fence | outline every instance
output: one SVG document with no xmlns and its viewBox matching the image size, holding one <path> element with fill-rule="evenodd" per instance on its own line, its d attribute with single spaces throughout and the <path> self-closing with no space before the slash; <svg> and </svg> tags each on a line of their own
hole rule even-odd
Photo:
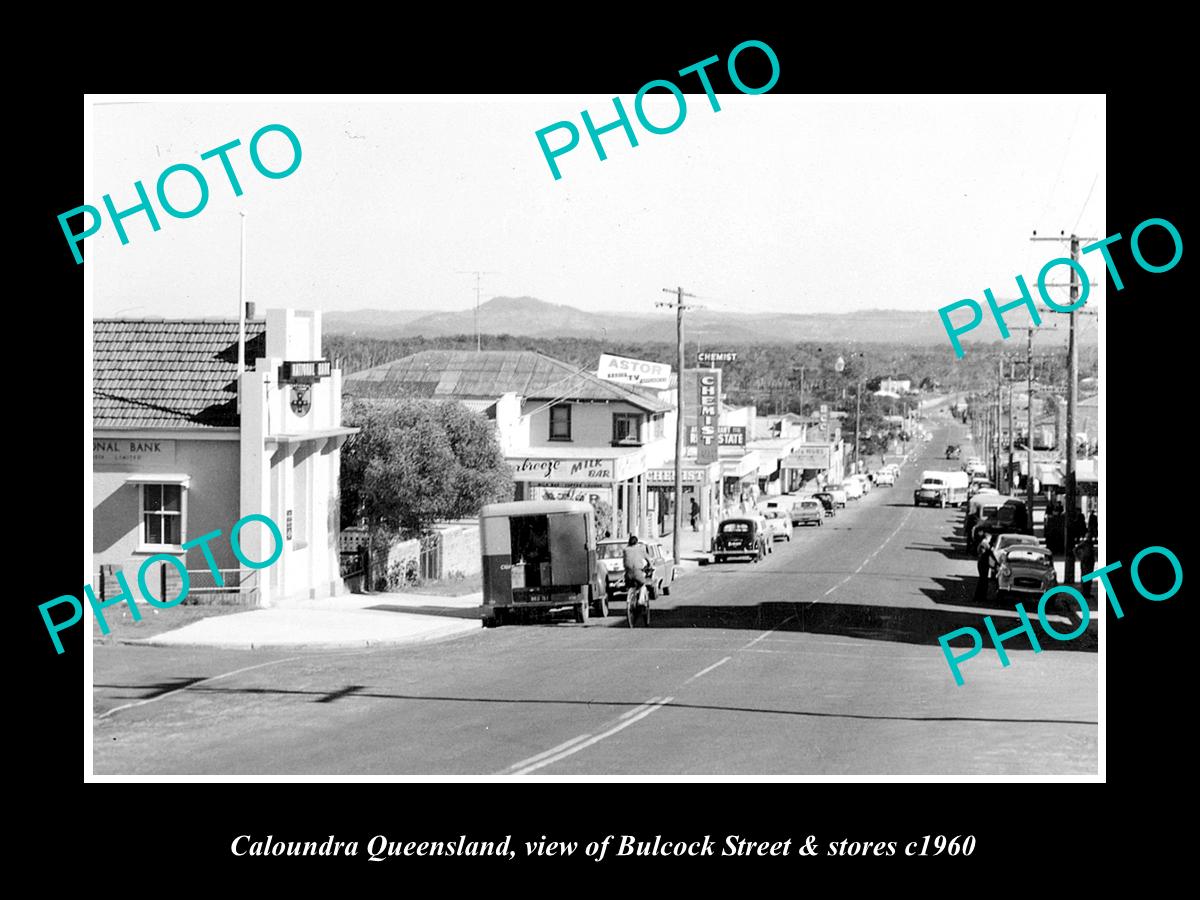
<svg viewBox="0 0 1200 900">
<path fill-rule="evenodd" d="M 354 592 L 385 591 L 408 585 L 440 580 L 449 576 L 460 577 L 472 575 L 481 570 L 478 524 L 474 519 L 436 525 L 434 531 L 419 538 L 394 541 L 384 553 L 378 548 L 374 555 L 367 551 L 365 543 L 357 532 L 352 535 L 352 541 L 346 541 L 343 531 L 343 549 L 339 554 L 341 575 L 349 590 Z"/>
<path fill-rule="evenodd" d="M 221 583 L 210 569 L 187 570 L 188 592 L 181 604 L 186 605 L 212 604 L 217 605 L 256 605 L 259 598 L 259 570 L 217 569 Z M 182 578 L 179 571 L 174 565 L 164 562 L 146 572 L 146 586 L 160 602 L 178 597 L 182 591 Z M 101 565 L 97 579 L 98 595 L 102 601 L 122 591 L 115 575 L 120 567 L 114 564 Z M 127 574 L 125 579 L 134 587 L 136 574 Z"/>
</svg>

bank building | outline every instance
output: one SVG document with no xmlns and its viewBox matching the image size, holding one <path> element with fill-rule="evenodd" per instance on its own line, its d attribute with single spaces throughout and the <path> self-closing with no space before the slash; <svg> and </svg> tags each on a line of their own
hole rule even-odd
<svg viewBox="0 0 1200 900">
<path fill-rule="evenodd" d="M 321 312 L 271 308 L 262 320 L 248 303 L 245 320 L 99 319 L 93 321 L 92 446 L 93 534 L 91 581 L 98 597 L 120 594 L 115 575 L 120 569 L 136 595 L 138 571 L 149 557 L 164 554 L 180 559 L 188 573 L 189 601 L 240 602 L 269 606 L 342 594 L 338 552 L 339 512 L 337 491 L 341 445 L 357 430 L 341 426 L 341 373 L 321 356 Z M 270 516 L 283 536 L 283 551 L 275 563 L 257 571 L 240 564 L 228 542 L 232 526 L 242 517 L 255 513 Z M 145 579 L 155 598 L 179 596 L 182 578 L 169 562 L 154 562 Z M 274 549 L 271 532 L 257 523 L 241 530 L 240 547 L 249 560 L 268 560 Z M 208 542 L 223 583 L 218 585 L 199 545 L 186 550 L 181 546 L 218 529 L 221 536 Z"/>
</svg>

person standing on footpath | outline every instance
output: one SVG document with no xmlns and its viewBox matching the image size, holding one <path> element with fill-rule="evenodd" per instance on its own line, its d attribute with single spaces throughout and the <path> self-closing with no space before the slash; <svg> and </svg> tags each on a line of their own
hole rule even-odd
<svg viewBox="0 0 1200 900">
<path fill-rule="evenodd" d="M 1081 592 L 1090 600 L 1094 600 L 1095 581 L 1083 582 L 1083 578 L 1094 570 L 1095 564 L 1095 545 L 1093 536 L 1090 531 L 1075 545 L 1075 556 L 1080 565 Z"/>
<path fill-rule="evenodd" d="M 996 559 L 991 549 L 990 540 L 986 535 L 980 540 L 977 561 L 977 571 L 978 575 L 974 599 L 975 603 L 985 603 L 988 599 L 988 589 L 991 568 L 996 563 Z"/>
<path fill-rule="evenodd" d="M 697 521 L 700 510 L 697 500 L 693 497 L 690 502 L 690 523 L 694 532 L 698 530 Z"/>
</svg>

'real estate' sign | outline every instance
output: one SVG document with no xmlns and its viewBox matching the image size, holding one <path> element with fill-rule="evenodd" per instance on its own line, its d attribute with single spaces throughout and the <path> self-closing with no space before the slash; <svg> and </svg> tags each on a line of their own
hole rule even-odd
<svg viewBox="0 0 1200 900">
<path fill-rule="evenodd" d="M 745 448 L 746 444 L 746 426 L 718 426 L 717 435 L 717 442 L 719 447 L 730 446 Z M 689 424 L 687 432 L 687 441 L 689 446 L 695 446 L 697 442 L 697 427 Z"/>
<path fill-rule="evenodd" d="M 648 361 L 622 357 L 608 354 L 601 354 L 598 367 L 597 374 L 601 379 L 630 384 L 637 384 L 650 387 L 668 388 L 671 370 L 669 365 Z"/>
<path fill-rule="evenodd" d="M 167 464 L 174 465 L 176 458 L 176 446 L 174 440 L 138 438 L 107 438 L 95 437 L 93 441 L 93 465 L 106 465 L 115 464 L 126 465 Z"/>
</svg>

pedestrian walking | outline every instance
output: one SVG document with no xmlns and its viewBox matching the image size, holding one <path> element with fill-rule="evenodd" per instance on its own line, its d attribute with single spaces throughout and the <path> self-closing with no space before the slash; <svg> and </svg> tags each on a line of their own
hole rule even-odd
<svg viewBox="0 0 1200 900">
<path fill-rule="evenodd" d="M 690 502 L 690 523 L 694 532 L 698 530 L 697 522 L 700 510 L 697 500 L 693 497 Z"/>
<path fill-rule="evenodd" d="M 978 575 L 974 599 L 975 603 L 985 603 L 988 599 L 988 591 L 991 567 L 996 563 L 996 558 L 992 552 L 989 538 L 985 536 L 980 540 L 977 561 L 977 571 Z"/>
<path fill-rule="evenodd" d="M 1032 531 L 1028 526 L 1028 514 L 1023 502 L 1013 507 L 1013 528 L 1015 532 L 1024 534 L 1027 533 L 1032 533 Z"/>
</svg>

